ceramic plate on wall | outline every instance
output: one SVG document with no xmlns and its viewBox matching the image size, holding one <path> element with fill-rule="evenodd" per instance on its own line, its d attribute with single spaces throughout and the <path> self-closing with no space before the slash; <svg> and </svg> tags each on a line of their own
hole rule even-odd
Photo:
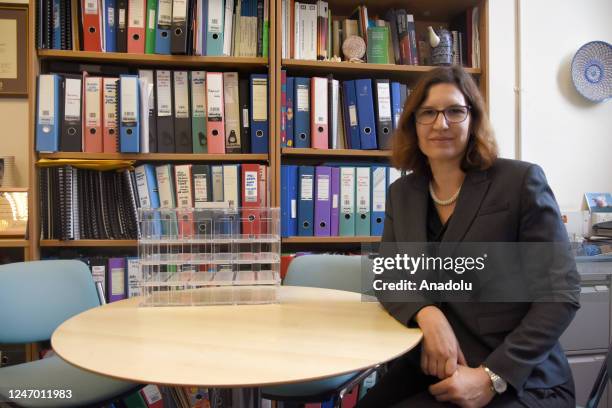
<svg viewBox="0 0 612 408">
<path fill-rule="evenodd" d="M 587 99 L 596 102 L 604 101 L 612 97 L 612 45 L 603 41 L 592 41 L 582 46 L 576 53 L 572 62 L 572 79 L 577 91 Z"/>
</svg>

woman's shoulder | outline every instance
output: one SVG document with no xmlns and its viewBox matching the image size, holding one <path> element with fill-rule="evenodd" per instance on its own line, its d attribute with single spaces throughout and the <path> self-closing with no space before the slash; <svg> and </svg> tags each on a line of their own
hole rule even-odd
<svg viewBox="0 0 612 408">
<path fill-rule="evenodd" d="M 487 168 L 487 172 L 492 179 L 506 179 L 523 180 L 525 176 L 531 169 L 535 168 L 541 170 L 537 164 L 519 160 L 502 158 L 497 158 L 494 162 L 488 170 Z"/>
</svg>

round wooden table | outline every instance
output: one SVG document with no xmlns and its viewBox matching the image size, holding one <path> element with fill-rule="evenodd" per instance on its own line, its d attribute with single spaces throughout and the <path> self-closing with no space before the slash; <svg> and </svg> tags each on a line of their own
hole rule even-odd
<svg viewBox="0 0 612 408">
<path fill-rule="evenodd" d="M 364 369 L 392 359 L 410 350 L 422 339 L 421 330 L 407 328 L 396 321 L 377 302 L 364 302 L 359 294 L 335 290 L 304 287 L 280 286 L 279 291 L 280 303 L 263 305 L 159 307 L 139 307 L 139 298 L 128 299 L 89 310 L 71 318 L 58 327 L 51 338 L 53 349 L 64 359 L 75 366 L 100 374 L 141 383 L 219 387 L 252 387 L 314 380 Z"/>
</svg>

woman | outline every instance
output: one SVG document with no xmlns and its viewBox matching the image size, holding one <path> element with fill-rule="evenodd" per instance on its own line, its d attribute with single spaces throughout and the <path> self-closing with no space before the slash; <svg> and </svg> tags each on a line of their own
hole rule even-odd
<svg viewBox="0 0 612 408">
<path fill-rule="evenodd" d="M 567 237 L 554 196 L 540 167 L 524 162 L 497 158 L 497 148 L 478 88 L 470 76 L 460 67 L 435 68 L 422 79 L 411 94 L 404 108 L 393 146 L 393 162 L 396 167 L 413 172 L 390 185 L 382 243 L 415 242 L 567 242 Z M 420 326 L 424 339 L 419 346 L 393 363 L 388 372 L 360 403 L 358 407 L 408 406 L 519 407 L 574 407 L 574 387 L 570 368 L 558 341 L 579 307 L 579 280 L 574 261 L 570 258 L 562 266 L 565 293 L 569 295 L 565 302 L 483 303 L 437 302 L 425 300 L 418 302 L 390 302 L 378 297 L 390 313 L 403 324 Z"/>
</svg>

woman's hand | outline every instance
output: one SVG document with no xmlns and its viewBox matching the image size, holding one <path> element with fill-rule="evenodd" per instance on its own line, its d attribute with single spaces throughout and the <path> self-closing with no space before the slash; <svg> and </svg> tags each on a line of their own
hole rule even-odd
<svg viewBox="0 0 612 408">
<path fill-rule="evenodd" d="M 434 306 L 426 306 L 416 314 L 415 319 L 423 333 L 423 340 L 421 356 L 421 367 L 423 372 L 429 375 L 436 376 L 440 379 L 446 378 L 454 374 L 457 369 L 458 363 L 467 366 L 467 364 L 451 326 L 441 310 Z"/>
<path fill-rule="evenodd" d="M 463 408 L 478 408 L 486 406 L 495 397 L 496 393 L 492 389 L 492 384 L 490 378 L 482 366 L 475 368 L 466 367 L 461 364 L 455 373 L 449 377 L 429 387 L 430 394 L 435 397 L 438 402 L 451 402 Z"/>
</svg>

